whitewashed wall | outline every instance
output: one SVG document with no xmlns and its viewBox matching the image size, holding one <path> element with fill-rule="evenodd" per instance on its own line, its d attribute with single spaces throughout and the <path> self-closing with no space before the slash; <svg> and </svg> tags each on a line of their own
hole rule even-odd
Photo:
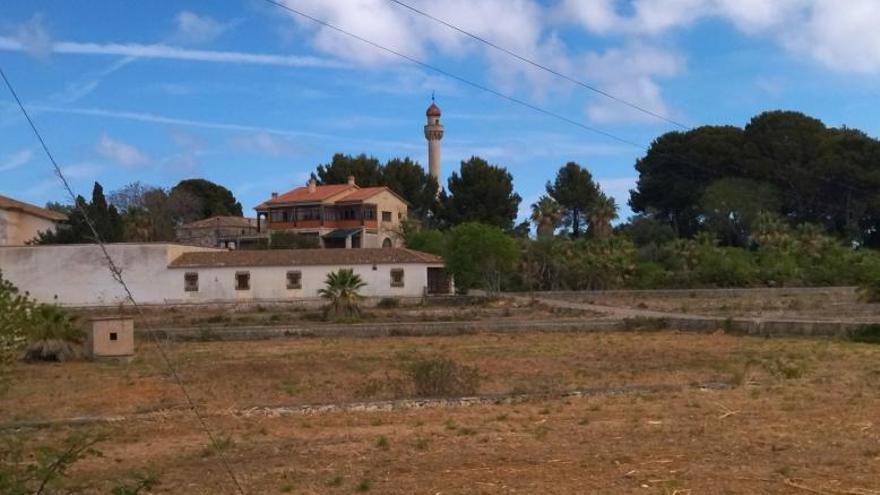
<svg viewBox="0 0 880 495">
<path fill-rule="evenodd" d="M 184 252 L 209 251 L 213 249 L 171 244 L 113 244 L 108 246 L 111 255 L 122 270 L 124 278 L 137 301 L 142 304 L 187 303 L 277 300 L 318 297 L 318 290 L 323 287 L 327 274 L 340 268 L 353 268 L 368 285 L 360 292 L 367 297 L 419 297 L 427 285 L 427 268 L 434 264 L 379 264 L 374 271 L 372 265 L 335 266 L 187 268 L 168 268 L 169 263 Z M 113 280 L 98 245 L 61 245 L 57 246 L 0 247 L 0 269 L 8 280 L 40 301 L 72 306 L 95 306 L 118 305 L 127 301 L 122 288 Z M 199 273 L 199 292 L 184 291 L 184 275 L 187 271 Z M 301 289 L 288 290 L 286 274 L 290 269 L 302 272 Z M 248 271 L 250 275 L 250 290 L 235 290 L 235 272 Z M 404 287 L 391 287 L 391 268 L 404 268 Z"/>
<path fill-rule="evenodd" d="M 5 277 L 23 291 L 27 291 L 38 300 L 45 302 L 54 302 L 56 297 L 59 304 L 76 306 L 113 305 L 124 303 L 127 299 L 123 290 L 113 279 L 98 245 L 54 245 L 50 246 L 0 247 L 0 269 Z M 184 252 L 210 250 L 205 248 L 166 244 L 111 244 L 108 249 L 116 264 L 121 268 L 123 277 L 138 302 L 151 303 L 161 303 L 178 289 L 183 292 L 174 275 L 167 268 L 169 262 Z"/>
<path fill-rule="evenodd" d="M 367 284 L 360 294 L 369 297 L 417 297 L 422 295 L 427 283 L 427 264 L 379 264 L 374 271 L 371 265 L 332 265 L 289 267 L 235 267 L 190 269 L 176 268 L 169 270 L 175 274 L 177 289 L 184 294 L 181 302 L 206 302 L 262 300 L 276 300 L 319 297 L 318 292 L 324 285 L 327 274 L 340 268 L 352 268 Z M 184 292 L 184 273 L 199 273 L 199 292 Z M 236 272 L 250 272 L 250 290 L 235 290 L 235 276 Z M 301 289 L 287 289 L 287 271 L 301 271 Z M 391 287 L 391 269 L 400 268 L 404 270 L 404 287 Z"/>
</svg>

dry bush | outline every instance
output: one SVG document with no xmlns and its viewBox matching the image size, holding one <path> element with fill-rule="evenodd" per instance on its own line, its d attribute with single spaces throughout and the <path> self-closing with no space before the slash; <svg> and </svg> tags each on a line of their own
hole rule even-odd
<svg viewBox="0 0 880 495">
<path fill-rule="evenodd" d="M 475 367 L 458 364 L 451 359 L 443 357 L 433 357 L 416 360 L 405 367 L 405 374 L 413 385 L 415 395 L 419 397 L 443 397 L 472 395 L 476 393 L 481 379 L 479 370 Z"/>
</svg>

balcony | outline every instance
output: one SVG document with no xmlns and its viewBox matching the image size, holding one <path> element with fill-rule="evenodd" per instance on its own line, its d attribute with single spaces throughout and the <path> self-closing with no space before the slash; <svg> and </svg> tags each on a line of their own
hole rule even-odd
<svg viewBox="0 0 880 495">
<path fill-rule="evenodd" d="M 356 205 L 354 206 L 330 206 L 284 207 L 271 209 L 266 217 L 266 225 L 268 230 L 290 230 L 327 228 L 328 229 L 342 229 L 363 227 L 375 229 L 378 225 L 375 205 Z"/>
</svg>

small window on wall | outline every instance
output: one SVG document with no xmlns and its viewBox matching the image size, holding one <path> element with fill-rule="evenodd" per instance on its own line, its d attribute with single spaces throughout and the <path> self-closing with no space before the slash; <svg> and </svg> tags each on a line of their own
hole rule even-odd
<svg viewBox="0 0 880 495">
<path fill-rule="evenodd" d="M 187 272 L 184 276 L 184 288 L 186 292 L 197 292 L 199 289 L 199 282 L 198 273 L 192 272 Z"/>
<path fill-rule="evenodd" d="M 391 277 L 391 287 L 404 287 L 404 269 L 396 268 L 398 269 L 392 269 L 390 273 Z"/>
<path fill-rule="evenodd" d="M 236 272 L 235 277 L 235 290 L 250 290 L 250 276 L 249 272 Z"/>
<path fill-rule="evenodd" d="M 382 221 L 385 222 L 391 222 L 392 220 L 392 213 L 389 211 L 383 211 L 382 214 Z"/>
<path fill-rule="evenodd" d="M 287 289 L 302 289 L 301 282 L 301 271 L 288 271 L 286 276 L 287 278 Z"/>
</svg>

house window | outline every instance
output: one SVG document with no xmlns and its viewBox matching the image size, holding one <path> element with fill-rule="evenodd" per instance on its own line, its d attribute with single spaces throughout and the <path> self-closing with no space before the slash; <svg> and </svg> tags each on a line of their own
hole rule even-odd
<svg viewBox="0 0 880 495">
<path fill-rule="evenodd" d="M 195 292 L 199 290 L 199 282 L 198 273 L 194 272 L 187 272 L 184 276 L 184 288 L 186 292 Z"/>
<path fill-rule="evenodd" d="M 391 222 L 392 220 L 392 213 L 389 211 L 383 211 L 382 214 L 382 221 L 385 222 Z"/>
<path fill-rule="evenodd" d="M 288 271 L 286 275 L 287 281 L 287 289 L 302 289 L 301 282 L 301 271 Z"/>
<path fill-rule="evenodd" d="M 396 268 L 398 269 L 392 269 L 390 273 L 391 275 L 391 287 L 404 287 L 404 269 Z"/>
<path fill-rule="evenodd" d="M 250 276 L 249 272 L 236 272 L 235 277 L 235 290 L 250 290 Z"/>
<path fill-rule="evenodd" d="M 116 341 L 118 340 L 118 336 L 117 332 L 110 332 L 109 336 L 109 340 L 112 341 Z"/>
</svg>

